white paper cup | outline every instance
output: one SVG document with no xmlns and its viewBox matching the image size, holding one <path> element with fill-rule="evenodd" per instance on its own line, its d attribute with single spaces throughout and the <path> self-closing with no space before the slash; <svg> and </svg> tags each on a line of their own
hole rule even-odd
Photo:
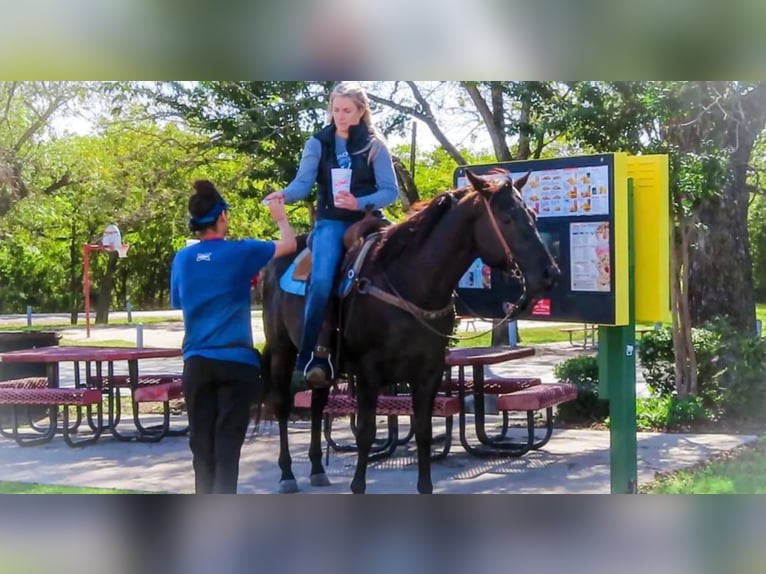
<svg viewBox="0 0 766 574">
<path fill-rule="evenodd" d="M 333 197 L 336 197 L 338 193 L 343 191 L 350 192 L 352 170 L 347 168 L 333 168 L 331 171 Z"/>
</svg>

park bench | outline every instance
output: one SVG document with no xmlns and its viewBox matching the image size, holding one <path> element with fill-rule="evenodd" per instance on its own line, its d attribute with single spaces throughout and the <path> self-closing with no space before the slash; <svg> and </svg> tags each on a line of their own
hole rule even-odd
<svg viewBox="0 0 766 574">
<path fill-rule="evenodd" d="M 527 411 L 527 425 L 528 443 L 519 447 L 525 451 L 542 447 L 550 438 L 552 431 L 552 406 L 577 398 L 577 388 L 573 385 L 561 383 L 543 385 L 538 377 L 509 377 L 491 376 L 486 378 L 483 389 L 485 394 L 498 395 L 498 412 L 502 414 L 503 424 L 500 434 L 491 440 L 500 441 L 506 438 L 509 427 L 509 411 Z M 396 428 L 394 419 L 399 416 L 413 416 L 412 399 L 410 395 L 379 395 L 376 415 L 389 417 L 389 437 L 373 450 L 377 456 L 389 456 L 397 445 L 404 444 L 412 438 L 412 431 L 404 439 L 392 438 Z M 349 394 L 347 384 L 343 383 L 331 390 L 325 410 L 325 438 L 334 450 L 344 452 L 355 451 L 355 445 L 340 444 L 332 439 L 332 418 L 356 415 L 357 401 Z M 448 455 L 451 444 L 452 416 L 460 414 L 461 406 L 459 398 L 451 395 L 458 391 L 458 381 L 446 380 L 439 389 L 448 396 L 438 395 L 435 399 L 433 416 L 447 418 L 447 425 L 444 449 L 433 456 L 434 460 Z M 535 443 L 534 432 L 534 412 L 546 408 L 546 437 Z M 311 390 L 295 394 L 294 406 L 301 408 L 311 408 Z M 471 379 L 464 381 L 464 388 L 467 393 L 472 393 L 474 384 Z"/>
<path fill-rule="evenodd" d="M 387 416 L 389 420 L 388 437 L 373 448 L 370 460 L 374 461 L 391 455 L 396 447 L 408 443 L 414 433 L 412 426 L 408 435 L 400 439 L 398 435 L 397 417 L 414 415 L 411 395 L 402 395 L 380 394 L 377 401 L 376 416 Z M 328 444 L 333 450 L 341 452 L 352 452 L 356 450 L 356 445 L 339 443 L 332 438 L 332 422 L 335 417 L 352 416 L 352 431 L 356 434 L 354 419 L 357 413 L 357 400 L 349 391 L 348 383 L 342 383 L 332 388 L 323 414 L 325 418 L 324 434 Z M 451 434 L 454 416 L 460 412 L 460 400 L 456 397 L 436 396 L 432 416 L 446 418 L 446 431 L 442 450 L 432 455 L 432 459 L 436 460 L 446 457 L 451 447 Z M 311 408 L 311 390 L 295 393 L 294 406 L 298 408 Z"/>
<path fill-rule="evenodd" d="M 570 345 L 575 346 L 579 345 L 579 343 L 576 344 L 573 337 L 574 333 L 583 333 L 583 342 L 582 346 L 585 350 L 588 346 L 589 339 L 592 347 L 596 345 L 596 335 L 598 330 L 598 326 L 594 324 L 585 324 L 578 327 L 571 327 L 561 328 L 560 332 L 568 333 Z"/>
<path fill-rule="evenodd" d="M 563 403 L 577 399 L 578 393 L 577 386 L 570 383 L 549 383 L 525 388 L 512 393 L 500 395 L 497 400 L 497 410 L 505 415 L 509 412 L 527 412 L 527 443 L 519 443 L 519 447 L 525 452 L 539 449 L 549 441 L 553 430 L 553 407 Z M 546 435 L 541 439 L 536 441 L 534 430 L 534 416 L 535 412 L 544 409 L 546 413 L 545 421 Z M 505 425 L 503 431 L 497 440 L 505 439 Z"/>
<path fill-rule="evenodd" d="M 471 330 L 475 332 L 477 331 L 476 324 L 477 319 L 475 317 L 462 315 L 459 315 L 455 317 L 459 322 L 460 327 L 461 326 L 465 325 L 463 330 L 467 332 L 467 331 Z"/>
<path fill-rule="evenodd" d="M 138 376 L 138 383 L 132 393 L 134 423 L 142 435 L 144 440 L 159 440 L 165 436 L 182 436 L 188 433 L 188 421 L 177 427 L 170 427 L 170 400 L 176 400 L 183 397 L 183 391 L 182 374 L 148 374 Z M 146 428 L 140 421 L 137 405 L 151 402 L 162 402 L 162 423 Z M 125 375 L 114 375 L 109 386 L 113 389 L 131 388 L 129 377 Z M 90 386 L 103 388 L 104 377 L 92 376 L 87 379 Z M 115 425 L 119 423 L 119 416 L 120 404 L 119 393 L 115 393 L 116 405 L 114 416 L 116 419 L 111 422 Z"/>
<path fill-rule="evenodd" d="M 20 446 L 31 446 L 44 444 L 52 440 L 57 430 L 59 406 L 63 406 L 62 433 L 67 446 L 78 447 L 94 443 L 99 437 L 103 429 L 102 398 L 101 393 L 98 389 L 49 388 L 45 377 L 33 377 L 0 382 L 0 405 L 11 406 L 11 429 L 0 428 L 0 434 L 15 441 Z M 31 416 L 29 422 L 35 433 L 22 433 L 19 429 L 18 409 L 22 407 L 26 409 L 33 406 L 42 406 L 47 407 L 48 426 L 39 427 L 33 422 Z M 86 407 L 90 419 L 92 406 L 96 408 L 98 424 L 90 437 L 78 440 L 73 439 L 72 434 L 77 432 L 81 418 L 81 408 Z M 70 425 L 69 407 L 77 407 L 77 419 L 74 424 Z"/>
</svg>

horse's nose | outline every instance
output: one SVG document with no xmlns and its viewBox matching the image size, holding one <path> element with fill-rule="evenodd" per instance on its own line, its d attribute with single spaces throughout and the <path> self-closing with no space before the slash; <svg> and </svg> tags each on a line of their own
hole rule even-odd
<svg viewBox="0 0 766 574">
<path fill-rule="evenodd" d="M 543 273 L 543 277 L 546 283 L 549 288 L 556 284 L 559 279 L 560 279 L 561 273 L 559 269 L 556 265 L 550 265 L 544 269 Z"/>
</svg>

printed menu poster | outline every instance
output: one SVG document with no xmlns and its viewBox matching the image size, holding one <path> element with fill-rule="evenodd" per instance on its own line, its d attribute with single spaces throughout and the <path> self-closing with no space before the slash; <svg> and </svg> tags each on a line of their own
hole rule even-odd
<svg viewBox="0 0 766 574">
<path fill-rule="evenodd" d="M 459 281 L 458 288 L 491 289 L 491 268 L 480 259 L 474 260 L 469 268 Z"/>
<path fill-rule="evenodd" d="M 570 267 L 571 291 L 604 292 L 609 292 L 611 279 L 610 247 L 609 242 L 610 226 L 608 221 L 601 222 L 571 223 L 569 227 L 570 237 Z"/>
<path fill-rule="evenodd" d="M 568 216 L 609 215 L 609 166 L 589 166 L 583 167 L 536 171 L 531 173 L 522 193 L 525 203 L 536 212 L 539 218 Z M 512 173 L 514 181 L 525 174 L 524 173 Z"/>
</svg>

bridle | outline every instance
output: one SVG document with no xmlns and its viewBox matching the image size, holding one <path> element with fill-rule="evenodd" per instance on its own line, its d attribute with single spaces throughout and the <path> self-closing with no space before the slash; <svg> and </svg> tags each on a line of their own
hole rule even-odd
<svg viewBox="0 0 766 574">
<path fill-rule="evenodd" d="M 443 318 L 454 312 L 454 302 L 457 295 L 453 293 L 450 302 L 440 309 L 434 310 L 424 309 L 409 301 L 401 295 L 383 271 L 382 275 L 388 290 L 384 290 L 372 284 L 371 280 L 360 276 L 355 279 L 356 291 L 360 294 L 369 295 L 409 313 L 422 325 L 432 332 L 442 337 L 459 340 L 471 339 L 487 334 L 483 333 L 469 337 L 457 337 L 451 334 L 442 333 L 433 327 L 429 322 Z M 512 320 L 522 312 L 527 299 L 526 280 L 507 241 L 503 235 L 499 225 L 490 205 L 490 201 L 484 195 L 479 193 L 482 202 L 486 211 L 492 229 L 499 243 L 503 250 L 507 267 L 512 276 L 522 284 L 522 293 L 516 302 L 504 305 L 505 316 L 495 328 L 503 325 Z M 450 192 L 449 197 L 454 203 L 455 197 Z"/>
</svg>

